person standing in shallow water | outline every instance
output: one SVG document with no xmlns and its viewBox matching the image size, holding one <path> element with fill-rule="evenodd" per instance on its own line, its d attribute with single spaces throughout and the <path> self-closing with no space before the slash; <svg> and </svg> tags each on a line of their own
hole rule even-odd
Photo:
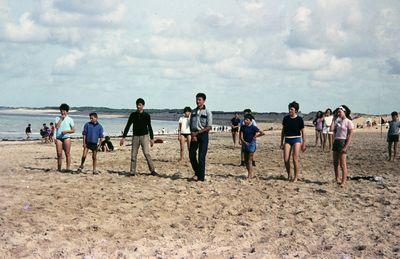
<svg viewBox="0 0 400 259">
<path fill-rule="evenodd" d="M 73 120 L 68 114 L 70 108 L 66 103 L 62 103 L 59 108 L 61 115 L 55 119 L 56 136 L 55 141 L 57 156 L 57 161 L 58 171 L 61 171 L 62 163 L 62 152 L 64 151 L 66 158 L 66 171 L 69 172 L 71 163 L 71 156 L 70 152 L 71 148 L 71 136 L 75 131 L 75 126 Z"/>
<path fill-rule="evenodd" d="M 125 139 L 130 129 L 131 125 L 133 125 L 132 147 L 131 154 L 131 163 L 129 176 L 133 176 L 136 174 L 137 156 L 140 145 L 141 146 L 148 165 L 150 171 L 152 175 L 157 175 L 154 166 L 152 159 L 150 155 L 150 151 L 149 146 L 154 146 L 154 137 L 153 130 L 151 124 L 151 119 L 149 114 L 144 111 L 145 102 L 142 98 L 136 99 L 136 105 L 137 109 L 135 112 L 131 113 L 123 133 L 123 137 L 120 141 L 120 146 L 124 145 Z"/>
<path fill-rule="evenodd" d="M 208 150 L 209 132 L 212 128 L 212 113 L 205 107 L 206 95 L 203 93 L 198 93 L 196 96 L 196 101 L 197 107 L 192 110 L 190 121 L 191 139 L 190 147 L 189 152 L 190 161 L 193 169 L 195 173 L 194 179 L 200 181 L 204 181 L 205 179 L 206 155 Z"/>
<path fill-rule="evenodd" d="M 288 105 L 289 111 L 289 115 L 285 116 L 282 123 L 283 126 L 281 134 L 281 143 L 280 145 L 283 150 L 284 157 L 284 161 L 289 181 L 293 182 L 297 181 L 299 177 L 300 167 L 299 157 L 300 149 L 305 153 L 306 147 L 306 139 L 304 127 L 304 122 L 302 118 L 297 115 L 299 109 L 299 105 L 297 102 L 293 102 Z M 290 165 L 290 158 L 291 154 L 293 156 L 294 172 L 294 176 L 292 175 Z"/>
<path fill-rule="evenodd" d="M 25 130 L 25 133 L 27 137 L 26 139 L 29 140 L 31 137 L 32 133 L 31 124 L 28 124 L 28 125 Z"/>
</svg>

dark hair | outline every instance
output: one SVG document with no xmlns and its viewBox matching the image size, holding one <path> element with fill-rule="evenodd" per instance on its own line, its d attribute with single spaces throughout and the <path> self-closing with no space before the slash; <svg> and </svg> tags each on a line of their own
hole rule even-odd
<svg viewBox="0 0 400 259">
<path fill-rule="evenodd" d="M 50 125 L 53 125 L 53 122 L 51 122 Z"/>
<path fill-rule="evenodd" d="M 201 99 L 206 100 L 206 95 L 203 93 L 198 93 L 196 96 L 196 98 L 203 98 Z"/>
<path fill-rule="evenodd" d="M 345 110 L 345 115 L 348 119 L 352 120 L 351 115 L 350 117 L 351 111 L 346 105 L 341 105 L 341 107 L 343 107 L 346 111 Z"/>
<path fill-rule="evenodd" d="M 191 108 L 187 106 L 187 108 L 186 106 L 183 110 L 183 113 L 190 112 L 193 110 Z"/>
<path fill-rule="evenodd" d="M 105 136 L 105 140 L 108 141 L 110 140 L 110 137 L 109 136 Z"/>
<path fill-rule="evenodd" d="M 246 114 L 244 117 L 244 119 L 250 119 L 252 121 L 254 118 L 254 116 L 250 114 Z"/>
<path fill-rule="evenodd" d="M 316 118 L 322 118 L 323 116 L 323 112 L 322 111 L 318 111 L 316 115 Z"/>
<path fill-rule="evenodd" d="M 395 117 L 393 116 L 398 116 L 398 112 L 394 111 L 391 113 L 391 116 Z"/>
<path fill-rule="evenodd" d="M 43 126 L 47 125 L 45 124 L 47 123 L 43 123 Z"/>
<path fill-rule="evenodd" d="M 59 108 L 60 112 L 62 110 L 64 110 L 68 112 L 70 108 L 68 104 L 64 103 L 62 103 Z"/>
<path fill-rule="evenodd" d="M 299 110 L 299 105 L 296 101 L 292 101 L 294 102 L 289 103 L 288 108 L 291 109 L 289 108 L 294 108 L 296 111 L 297 113 Z"/>
<path fill-rule="evenodd" d="M 28 126 L 31 126 L 31 124 L 28 124 Z"/>
<path fill-rule="evenodd" d="M 92 117 L 98 118 L 98 116 L 96 112 L 93 112 L 89 114 L 89 117 L 94 116 Z"/>
<path fill-rule="evenodd" d="M 329 108 L 328 107 L 325 111 L 325 114 L 329 111 L 332 116 L 332 110 Z"/>
<path fill-rule="evenodd" d="M 136 101 L 136 105 L 140 104 L 139 103 L 143 105 L 145 105 L 145 103 L 144 99 L 140 98 L 139 97 Z"/>
<path fill-rule="evenodd" d="M 252 113 L 251 109 L 246 109 L 242 112 L 245 113 L 250 113 L 248 114 Z"/>
</svg>

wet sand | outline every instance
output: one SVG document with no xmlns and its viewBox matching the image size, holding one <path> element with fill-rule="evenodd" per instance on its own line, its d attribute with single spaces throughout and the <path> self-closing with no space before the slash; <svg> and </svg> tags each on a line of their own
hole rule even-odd
<svg viewBox="0 0 400 259">
<path fill-rule="evenodd" d="M 91 175 L 91 158 L 86 159 L 87 174 L 56 173 L 55 146 L 37 142 L 0 142 L 0 256 L 7 258 L 24 257 L 79 258 L 102 257 L 219 258 L 240 257 L 256 258 L 297 257 L 381 257 L 394 258 L 400 256 L 400 161 L 392 162 L 385 161 L 387 155 L 385 139 L 381 138 L 379 132 L 359 130 L 355 133 L 348 157 L 349 176 L 383 176 L 383 182 L 363 180 L 350 180 L 343 189 L 334 182 L 331 154 L 311 145 L 315 142 L 311 128 L 308 132 L 308 150 L 301 156 L 302 172 L 300 181 L 296 183 L 287 182 L 279 143 L 280 131 L 270 131 L 258 141 L 255 172 L 256 178 L 250 182 L 244 179 L 247 173 L 244 167 L 240 167 L 239 149 L 233 149 L 230 133 L 216 133 L 211 135 L 207 164 L 206 183 L 187 181 L 193 175 L 187 156 L 185 162 L 178 164 L 179 146 L 175 136 L 162 136 L 166 143 L 154 145 L 151 152 L 159 176 L 150 176 L 143 155 L 139 152 L 138 175 L 134 177 L 126 177 L 125 172 L 129 169 L 130 147 L 122 147 L 111 153 L 99 153 L 98 169 L 103 173 L 99 175 Z M 80 140 L 74 140 L 72 151 L 73 170 L 78 168 L 82 149 Z M 114 140 L 114 147 L 119 144 Z"/>
</svg>

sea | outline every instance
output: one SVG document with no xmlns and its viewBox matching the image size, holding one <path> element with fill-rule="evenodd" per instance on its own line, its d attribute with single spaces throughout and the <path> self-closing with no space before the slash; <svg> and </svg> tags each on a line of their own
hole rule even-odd
<svg viewBox="0 0 400 259">
<path fill-rule="evenodd" d="M 25 130 L 29 123 L 31 124 L 32 132 L 32 139 L 40 139 L 40 129 L 44 126 L 42 126 L 44 122 L 49 126 L 50 122 L 54 122 L 57 115 L 47 114 L 22 114 L 4 113 L 0 112 L 0 140 L 21 140 L 26 139 Z M 99 118 L 99 121 L 102 125 L 106 135 L 111 137 L 120 136 L 126 125 L 128 118 Z M 174 121 L 152 120 L 152 126 L 154 134 L 173 134 L 177 132 L 178 122 Z M 89 121 L 88 116 L 78 115 L 70 115 L 74 120 L 76 132 L 71 136 L 76 138 L 80 137 L 85 123 Z"/>
</svg>

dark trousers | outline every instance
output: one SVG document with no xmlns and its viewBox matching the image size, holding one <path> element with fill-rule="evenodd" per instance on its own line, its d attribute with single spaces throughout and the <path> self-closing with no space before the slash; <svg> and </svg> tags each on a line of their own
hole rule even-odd
<svg viewBox="0 0 400 259">
<path fill-rule="evenodd" d="M 205 177 L 206 153 L 207 154 L 209 138 L 209 134 L 207 133 L 202 133 L 197 136 L 197 141 L 193 141 L 193 137 L 190 144 L 189 155 L 191 164 L 196 176 L 197 176 L 200 181 L 204 181 Z M 198 151 L 198 159 L 197 156 L 197 149 Z"/>
</svg>

